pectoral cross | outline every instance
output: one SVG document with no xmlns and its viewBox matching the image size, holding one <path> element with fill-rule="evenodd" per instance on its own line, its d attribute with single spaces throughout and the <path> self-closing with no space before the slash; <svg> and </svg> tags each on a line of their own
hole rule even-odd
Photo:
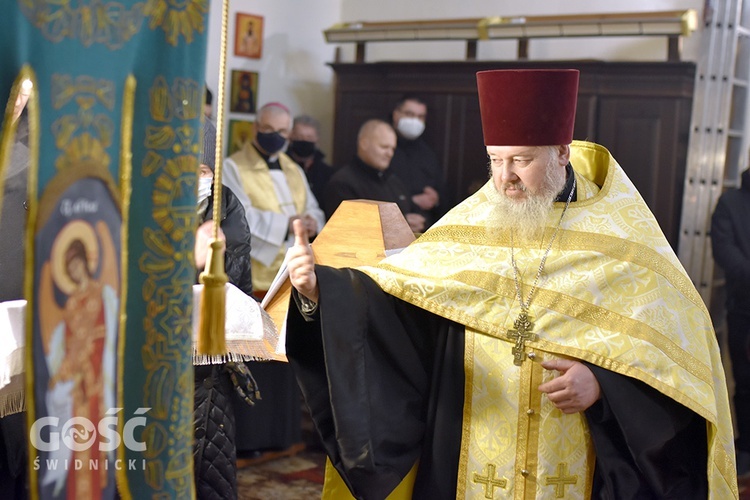
<svg viewBox="0 0 750 500">
<path fill-rule="evenodd" d="M 514 357 L 514 364 L 517 366 L 521 366 L 525 358 L 525 342 L 535 340 L 536 335 L 532 332 L 533 324 L 529 319 L 527 311 L 522 310 L 514 322 L 514 329 L 509 330 L 506 335 L 510 339 L 515 341 L 515 345 L 512 350 Z"/>
</svg>

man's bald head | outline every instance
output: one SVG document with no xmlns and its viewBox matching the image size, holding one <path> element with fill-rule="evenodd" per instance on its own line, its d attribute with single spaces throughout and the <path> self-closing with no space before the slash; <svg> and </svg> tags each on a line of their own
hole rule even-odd
<svg viewBox="0 0 750 500">
<path fill-rule="evenodd" d="M 396 134 L 390 124 L 382 120 L 373 119 L 366 122 L 361 126 L 358 134 L 357 153 L 360 159 L 370 166 L 378 170 L 383 171 L 387 169 L 393 156 L 397 141 Z"/>
</svg>

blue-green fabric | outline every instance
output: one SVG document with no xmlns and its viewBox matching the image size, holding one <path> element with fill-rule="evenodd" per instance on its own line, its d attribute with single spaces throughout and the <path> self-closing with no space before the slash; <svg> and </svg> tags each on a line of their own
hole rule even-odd
<svg viewBox="0 0 750 500">
<path fill-rule="evenodd" d="M 116 385 L 120 432 L 127 421 L 147 408 L 145 425 L 134 426 L 134 438 L 147 446 L 143 452 L 118 447 L 117 491 L 124 498 L 189 498 L 194 496 L 192 470 L 193 409 L 192 350 L 192 285 L 195 279 L 193 257 L 197 160 L 200 149 L 209 0 L 73 0 L 6 0 L 0 18 L 0 96 L 9 96 L 19 74 L 29 68 L 36 97 L 29 110 L 32 149 L 38 144 L 38 163 L 29 166 L 36 181 L 28 229 L 35 237 L 27 255 L 34 291 L 30 298 L 34 324 L 27 338 L 27 373 L 46 384 L 27 385 L 35 389 L 28 422 L 33 423 L 43 405 L 49 376 L 44 365 L 45 350 L 38 345 L 51 329 L 45 325 L 44 258 L 52 260 L 55 232 L 61 229 L 50 214 L 65 204 L 64 196 L 99 192 L 118 207 L 125 227 L 117 227 L 117 213 L 95 216 L 91 223 L 106 218 L 118 258 L 93 267 L 97 278 L 105 275 L 109 265 L 117 278 L 120 311 L 126 316 L 118 335 Z M 33 466 L 38 452 L 29 446 L 32 494 L 44 498 L 77 498 L 115 497 L 111 481 L 92 496 L 66 487 L 56 492 L 41 484 L 43 477 Z M 127 81 L 131 75 L 135 84 L 132 108 L 128 108 Z M 56 307 L 62 307 L 61 291 L 55 287 Z M 124 177 L 128 158 L 132 160 L 130 178 Z M 2 134 L 9 133 L 7 115 Z"/>
</svg>

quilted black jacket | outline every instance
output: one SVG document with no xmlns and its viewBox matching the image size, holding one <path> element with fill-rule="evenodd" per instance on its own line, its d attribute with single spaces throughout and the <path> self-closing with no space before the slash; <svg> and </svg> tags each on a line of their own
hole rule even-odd
<svg viewBox="0 0 750 500">
<path fill-rule="evenodd" d="M 230 189 L 223 187 L 222 192 L 221 222 L 220 226 L 226 238 L 225 269 L 230 282 L 248 295 L 252 295 L 252 282 L 250 258 L 251 242 L 251 237 L 244 209 L 238 199 Z M 213 188 L 209 197 L 208 206 L 200 223 L 213 219 Z"/>
<path fill-rule="evenodd" d="M 235 424 L 234 412 L 231 395 L 233 389 L 231 380 L 223 365 L 194 366 L 195 391 L 194 396 L 194 430 L 195 434 L 194 449 L 194 465 L 196 492 L 196 497 L 201 500 L 237 499 L 236 472 Z"/>
</svg>

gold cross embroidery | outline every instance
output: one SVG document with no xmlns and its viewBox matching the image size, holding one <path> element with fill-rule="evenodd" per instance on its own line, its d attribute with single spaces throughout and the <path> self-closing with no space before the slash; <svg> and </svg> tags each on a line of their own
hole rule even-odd
<svg viewBox="0 0 750 500">
<path fill-rule="evenodd" d="M 506 479 L 501 479 L 495 478 L 496 466 L 491 463 L 487 465 L 487 476 L 481 476 L 480 474 L 475 472 L 473 476 L 473 482 L 484 485 L 485 493 L 485 498 L 490 499 L 494 499 L 494 488 L 496 487 L 505 488 L 507 481 Z"/>
<path fill-rule="evenodd" d="M 568 476 L 567 464 L 562 462 L 557 465 L 557 476 L 545 478 L 546 485 L 555 485 L 556 498 L 564 498 L 565 494 L 565 486 L 570 485 L 575 485 L 578 479 L 577 475 Z"/>
<path fill-rule="evenodd" d="M 533 341 L 536 335 L 532 332 L 533 324 L 529 319 L 527 312 L 522 310 L 518 317 L 514 323 L 514 329 L 509 330 L 507 333 L 508 338 L 515 341 L 515 345 L 512 350 L 514 357 L 514 364 L 517 366 L 521 366 L 524 360 L 525 348 L 525 341 Z"/>
</svg>

